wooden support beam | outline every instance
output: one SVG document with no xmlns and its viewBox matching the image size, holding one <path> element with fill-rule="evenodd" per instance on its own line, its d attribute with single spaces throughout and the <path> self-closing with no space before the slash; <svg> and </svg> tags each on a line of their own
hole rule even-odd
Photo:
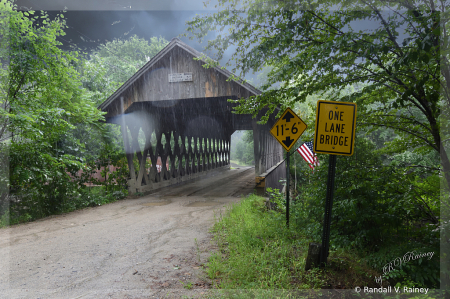
<svg viewBox="0 0 450 299">
<path fill-rule="evenodd" d="M 129 144 L 127 128 L 125 121 L 125 117 L 122 117 L 121 130 L 124 143 L 124 147 L 127 159 L 129 170 L 130 176 L 130 180 L 128 180 L 128 184 L 129 192 L 134 193 L 136 192 L 136 176 L 134 167 L 133 162 L 133 157 L 134 153 L 132 153 L 130 144 Z M 124 116 L 124 106 L 123 97 L 121 97 L 121 104 L 122 116 Z"/>
<path fill-rule="evenodd" d="M 149 153 L 149 149 L 151 149 L 151 132 L 152 132 L 151 128 L 150 128 L 146 126 L 142 128 L 144 133 L 145 139 L 145 143 L 144 148 L 143 155 L 140 161 L 140 167 L 138 176 L 137 181 L 137 183 L 142 185 L 142 180 L 143 178 L 146 185 L 150 184 L 150 180 L 147 174 L 146 164 L 147 160 L 147 156 Z"/>
<path fill-rule="evenodd" d="M 256 121 L 256 119 L 252 119 L 253 136 L 254 142 L 254 150 L 255 170 L 255 175 L 257 176 L 261 174 L 260 168 L 261 164 L 261 154 L 260 150 L 261 146 L 260 142 L 260 130 L 258 125 Z"/>
<path fill-rule="evenodd" d="M 162 137 L 162 133 L 160 129 L 158 128 L 159 129 L 155 130 L 156 138 L 157 141 L 155 153 L 156 159 L 161 156 L 163 152 Z M 162 181 L 163 178 L 162 177 L 161 173 L 156 173 L 155 177 L 155 181 L 158 182 Z"/>
<path fill-rule="evenodd" d="M 230 165 L 231 165 L 231 134 L 228 134 L 227 143 L 227 164 Z"/>
</svg>

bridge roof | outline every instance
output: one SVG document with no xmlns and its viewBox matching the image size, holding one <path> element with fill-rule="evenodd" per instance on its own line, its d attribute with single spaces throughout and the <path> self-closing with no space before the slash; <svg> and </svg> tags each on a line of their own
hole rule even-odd
<svg viewBox="0 0 450 299">
<path fill-rule="evenodd" d="M 204 55 L 181 41 L 179 38 L 173 38 L 169 44 L 164 48 L 131 77 L 104 102 L 98 108 L 107 113 L 105 118 L 112 118 L 122 113 L 120 103 L 120 98 L 124 98 L 124 110 L 126 111 L 135 102 L 161 101 L 182 99 L 197 98 L 220 97 L 228 96 L 236 98 L 246 98 L 250 96 L 261 94 L 261 91 L 249 84 L 242 81 L 228 80 L 233 74 L 227 70 L 217 67 L 206 69 L 201 66 L 206 62 L 201 59 Z M 168 81 L 169 74 L 176 73 L 185 73 L 188 72 L 192 73 L 192 82 L 180 82 L 174 83 Z"/>
</svg>

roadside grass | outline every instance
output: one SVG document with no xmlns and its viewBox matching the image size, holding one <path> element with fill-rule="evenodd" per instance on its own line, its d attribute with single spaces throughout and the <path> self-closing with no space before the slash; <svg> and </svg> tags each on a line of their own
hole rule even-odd
<svg viewBox="0 0 450 299">
<path fill-rule="evenodd" d="M 250 195 L 227 209 L 224 215 L 221 215 L 211 230 L 218 245 L 219 250 L 212 254 L 205 270 L 208 276 L 213 282 L 213 286 L 218 289 L 261 290 L 299 290 L 333 288 L 353 288 L 357 286 L 380 287 L 375 281 L 375 276 L 382 275 L 364 264 L 356 254 L 348 251 L 338 251 L 330 252 L 328 268 L 322 269 L 312 269 L 308 271 L 304 270 L 309 243 L 313 241 L 299 228 L 292 224 L 289 230 L 286 226 L 285 215 L 279 212 L 266 210 L 264 198 L 254 195 Z"/>
<path fill-rule="evenodd" d="M 289 256 L 293 255 L 292 240 L 289 240 L 290 234 L 282 220 L 282 215 L 274 212 L 264 213 L 264 199 L 255 195 L 251 195 L 238 204 L 233 206 L 227 210 L 227 215 L 218 221 L 212 229 L 220 251 L 212 255 L 207 270 L 208 276 L 217 283 L 220 288 L 232 289 L 289 288 L 290 284 L 290 275 L 291 267 L 294 271 L 301 267 L 301 261 L 289 262 Z"/>
</svg>

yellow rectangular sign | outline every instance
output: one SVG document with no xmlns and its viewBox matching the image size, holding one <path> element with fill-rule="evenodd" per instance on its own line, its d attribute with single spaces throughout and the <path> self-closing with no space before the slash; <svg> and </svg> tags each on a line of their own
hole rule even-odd
<svg viewBox="0 0 450 299">
<path fill-rule="evenodd" d="M 353 156 L 354 148 L 357 107 L 356 103 L 324 101 L 320 100 L 317 105 L 315 131 L 314 152 L 318 153 Z"/>
<path fill-rule="evenodd" d="M 283 147 L 288 153 L 298 139 L 303 133 L 306 130 L 307 126 L 290 108 L 287 108 L 279 119 L 271 129 L 270 132 Z"/>
</svg>

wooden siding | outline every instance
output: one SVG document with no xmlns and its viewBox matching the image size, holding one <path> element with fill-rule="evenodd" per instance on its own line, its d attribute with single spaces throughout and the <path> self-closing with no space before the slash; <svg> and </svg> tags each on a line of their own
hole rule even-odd
<svg viewBox="0 0 450 299">
<path fill-rule="evenodd" d="M 181 99 L 206 98 L 228 96 L 233 96 L 237 98 L 246 98 L 255 94 L 234 81 L 227 81 L 228 77 L 220 72 L 215 68 L 206 69 L 202 66 L 204 62 L 198 60 L 194 60 L 194 55 L 179 47 L 175 46 L 154 64 L 125 90 L 122 94 L 124 98 L 124 106 L 125 112 L 134 102 L 161 101 Z M 192 82 L 180 82 L 170 83 L 168 78 L 170 73 L 186 73 L 191 71 L 193 79 Z M 106 118 L 111 118 L 121 113 L 119 100 L 115 100 L 104 109 L 107 113 Z"/>
</svg>

